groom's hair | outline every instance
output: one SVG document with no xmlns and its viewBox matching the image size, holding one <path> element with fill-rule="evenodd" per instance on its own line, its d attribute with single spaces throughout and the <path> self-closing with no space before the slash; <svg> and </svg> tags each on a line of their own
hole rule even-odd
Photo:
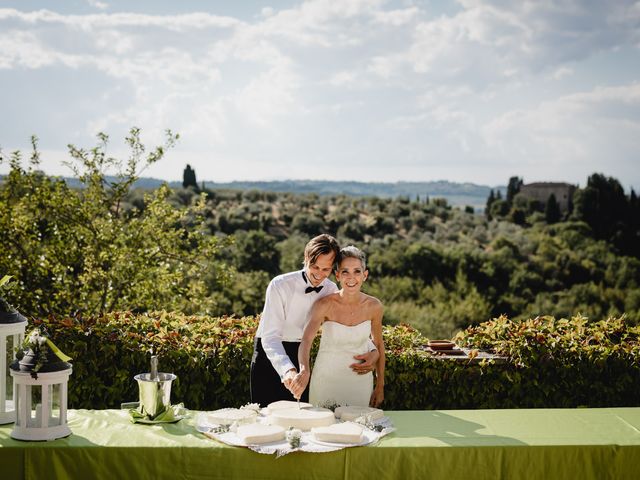
<svg viewBox="0 0 640 480">
<path fill-rule="evenodd" d="M 321 234 L 311 239 L 307 244 L 304 251 L 304 260 L 306 265 L 310 265 L 315 264 L 320 255 L 334 253 L 334 265 L 339 262 L 340 252 L 340 247 L 337 240 L 333 236 L 326 234 Z"/>
</svg>

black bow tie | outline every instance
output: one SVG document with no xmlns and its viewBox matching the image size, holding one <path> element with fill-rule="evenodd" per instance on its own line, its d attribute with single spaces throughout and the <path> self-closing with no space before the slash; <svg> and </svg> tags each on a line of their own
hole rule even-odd
<svg viewBox="0 0 640 480">
<path fill-rule="evenodd" d="M 314 287 L 310 286 L 306 287 L 305 292 L 305 294 L 307 294 L 311 292 L 315 292 L 317 293 L 321 291 L 323 287 L 322 285 L 320 286 Z"/>
</svg>

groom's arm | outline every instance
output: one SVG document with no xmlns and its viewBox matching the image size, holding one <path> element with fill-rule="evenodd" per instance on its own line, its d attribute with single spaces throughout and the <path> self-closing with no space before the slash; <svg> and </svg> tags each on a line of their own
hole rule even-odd
<svg viewBox="0 0 640 480">
<path fill-rule="evenodd" d="M 289 377 L 297 372 L 296 368 L 285 351 L 282 342 L 285 320 L 285 303 L 281 292 L 277 285 L 272 281 L 267 288 L 264 308 L 260 321 L 263 325 L 261 335 L 261 342 L 265 353 L 283 382 Z"/>
<path fill-rule="evenodd" d="M 325 302 L 321 299 L 314 304 L 309 314 L 307 322 L 298 351 L 298 359 L 300 368 L 300 372 L 296 375 L 289 384 L 285 383 L 285 385 L 291 392 L 295 398 L 299 399 L 306 388 L 309 382 L 311 372 L 310 363 L 310 351 L 315 337 L 321 325 L 326 312 L 326 307 Z"/>
</svg>

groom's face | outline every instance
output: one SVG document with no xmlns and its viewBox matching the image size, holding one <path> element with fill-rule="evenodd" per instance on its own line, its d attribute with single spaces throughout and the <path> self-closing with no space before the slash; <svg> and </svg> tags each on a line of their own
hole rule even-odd
<svg viewBox="0 0 640 480">
<path fill-rule="evenodd" d="M 335 256 L 333 252 L 328 254 L 322 254 L 318 256 L 315 263 L 308 265 L 307 270 L 307 276 L 311 284 L 315 287 L 319 285 L 325 279 L 331 274 L 333 267 Z"/>
</svg>

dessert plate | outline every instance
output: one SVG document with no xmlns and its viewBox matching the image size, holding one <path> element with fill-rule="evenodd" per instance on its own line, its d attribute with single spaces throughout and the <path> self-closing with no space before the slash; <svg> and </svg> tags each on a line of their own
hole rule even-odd
<svg viewBox="0 0 640 480">
<path fill-rule="evenodd" d="M 233 432 L 215 433 L 211 432 L 207 430 L 208 431 L 203 431 L 204 435 L 208 437 L 229 445 L 241 447 L 273 447 L 280 446 L 284 447 L 288 446 L 288 442 L 285 440 L 281 440 L 273 442 L 264 443 L 258 444 L 247 444 L 239 437 Z"/>
<path fill-rule="evenodd" d="M 338 447 L 342 448 L 349 447 L 364 446 L 370 444 L 374 442 L 378 439 L 378 434 L 369 430 L 363 430 L 363 437 L 361 441 L 357 443 L 328 442 L 324 441 L 317 440 L 311 435 L 310 435 L 304 439 L 312 443 L 319 445 L 331 447 Z"/>
<path fill-rule="evenodd" d="M 210 431 L 210 430 L 221 426 L 222 425 L 210 423 L 207 418 L 207 412 L 201 412 L 196 416 L 195 423 L 195 427 L 198 432 L 205 433 Z M 259 420 L 256 417 L 255 421 Z M 255 423 L 253 422 L 247 422 L 250 423 Z"/>
</svg>

